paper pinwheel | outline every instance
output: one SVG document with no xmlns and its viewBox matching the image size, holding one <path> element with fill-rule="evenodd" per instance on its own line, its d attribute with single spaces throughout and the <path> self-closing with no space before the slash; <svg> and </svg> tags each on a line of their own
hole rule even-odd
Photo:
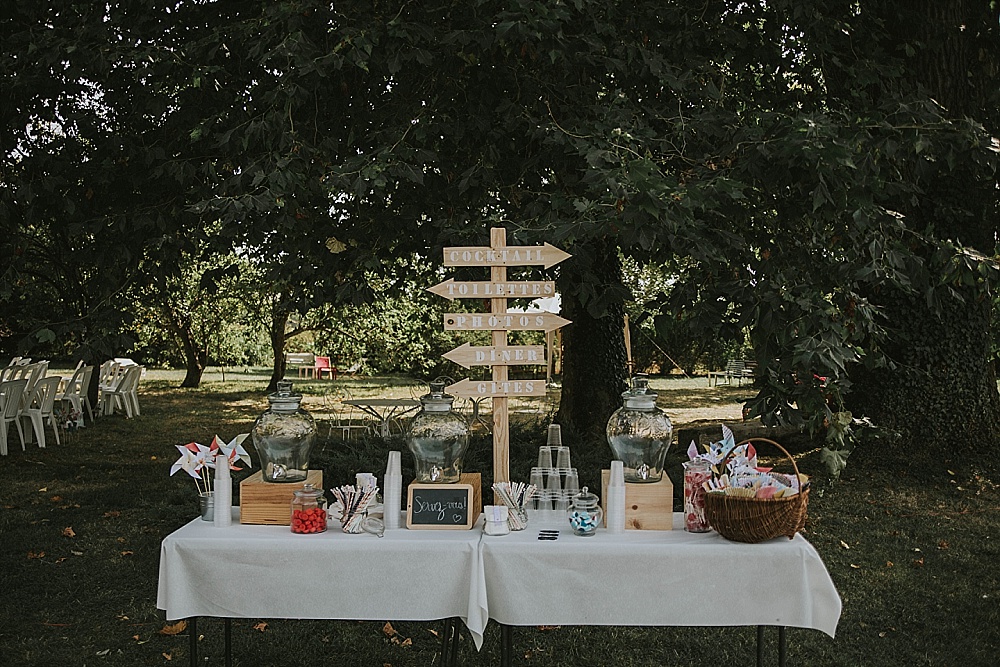
<svg viewBox="0 0 1000 667">
<path fill-rule="evenodd" d="M 194 480 L 199 493 L 211 493 L 213 476 L 210 471 L 214 469 L 216 456 L 225 455 L 231 464 L 237 460 L 245 462 L 247 466 L 252 465 L 251 458 L 241 444 L 250 434 L 240 434 L 227 444 L 216 435 L 209 446 L 194 442 L 183 445 L 176 445 L 181 457 L 171 466 L 170 476 L 181 470 L 187 472 Z M 231 465 L 232 470 L 241 470 L 241 468 Z"/>
</svg>

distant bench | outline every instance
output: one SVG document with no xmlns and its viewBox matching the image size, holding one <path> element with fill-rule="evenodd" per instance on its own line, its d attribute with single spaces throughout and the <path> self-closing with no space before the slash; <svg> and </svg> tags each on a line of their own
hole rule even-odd
<svg viewBox="0 0 1000 667">
<path fill-rule="evenodd" d="M 715 385 L 718 386 L 721 377 L 727 384 L 731 384 L 734 379 L 738 381 L 738 385 L 741 386 L 743 380 L 753 381 L 756 367 L 756 362 L 743 360 L 728 360 L 725 369 L 721 371 L 708 371 L 708 378 L 709 386 L 712 386 L 712 380 L 715 379 Z"/>
<path fill-rule="evenodd" d="M 312 353 L 285 353 L 285 360 L 286 368 L 296 366 L 299 377 L 308 377 L 315 365 L 315 355 Z"/>
</svg>

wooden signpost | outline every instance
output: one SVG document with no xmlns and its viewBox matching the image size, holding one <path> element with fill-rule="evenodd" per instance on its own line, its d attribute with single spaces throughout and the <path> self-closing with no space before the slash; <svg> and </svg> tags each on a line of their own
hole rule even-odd
<svg viewBox="0 0 1000 667">
<path fill-rule="evenodd" d="M 507 246 L 505 228 L 491 228 L 490 247 L 445 247 L 444 252 L 444 266 L 478 266 L 490 268 L 490 281 L 460 282 L 449 279 L 428 290 L 446 298 L 490 299 L 490 313 L 448 313 L 443 316 L 445 330 L 492 332 L 492 345 L 474 347 L 467 343 L 442 356 L 464 367 L 488 365 L 492 367 L 492 381 L 476 381 L 466 378 L 447 387 L 448 392 L 457 396 L 480 398 L 490 397 L 492 401 L 494 445 L 494 482 L 509 481 L 509 437 L 508 396 L 545 396 L 545 380 L 509 380 L 508 365 L 545 365 L 544 346 L 507 346 L 507 332 L 515 330 L 537 330 L 551 332 L 571 322 L 553 313 L 507 313 L 507 298 L 542 298 L 556 295 L 553 281 L 507 281 L 507 266 L 539 265 L 548 268 L 570 257 L 568 253 L 547 243 L 540 246 Z"/>
<path fill-rule="evenodd" d="M 446 353 L 443 357 L 465 368 L 470 368 L 474 366 L 490 366 L 498 364 L 513 365 L 540 365 L 545 364 L 545 346 L 539 345 L 509 346 L 504 347 L 494 346 L 480 346 L 474 347 L 466 343 Z"/>
</svg>

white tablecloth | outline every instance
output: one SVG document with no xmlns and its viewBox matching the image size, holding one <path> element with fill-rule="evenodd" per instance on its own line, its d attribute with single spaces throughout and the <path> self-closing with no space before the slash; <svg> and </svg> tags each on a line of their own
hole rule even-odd
<svg viewBox="0 0 1000 667">
<path fill-rule="evenodd" d="M 613 537 L 602 530 L 592 537 L 575 537 L 564 522 L 531 522 L 526 530 L 497 537 L 482 535 L 482 516 L 472 530 L 392 530 L 381 539 L 369 534 L 345 535 L 335 526 L 320 535 L 295 535 L 283 527 L 240 525 L 235 507 L 233 525 L 225 529 L 197 519 L 166 537 L 161 546 L 157 607 L 165 610 L 168 620 L 191 617 L 353 619 L 364 620 L 434 620 L 458 616 L 466 623 L 479 649 L 488 618 L 510 625 L 583 625 L 698 626 L 771 625 L 817 629 L 834 636 L 842 602 L 817 551 L 800 535 L 752 545 L 729 542 L 715 533 L 692 534 L 682 531 L 682 515 L 674 514 L 674 531 L 630 531 Z M 561 531 L 556 541 L 538 541 L 538 529 L 544 527 Z"/>
<path fill-rule="evenodd" d="M 624 535 L 610 535 L 602 530 L 592 537 L 577 537 L 562 522 L 541 526 L 561 530 L 557 541 L 538 541 L 539 524 L 529 523 L 528 529 L 501 537 L 484 536 L 480 551 L 490 618 L 509 625 L 589 625 L 698 626 L 771 625 L 818 629 L 833 637 L 841 611 L 841 600 L 817 551 L 799 534 L 792 540 L 782 537 L 762 544 L 744 544 L 727 541 L 716 533 L 694 534 L 683 531 L 683 514 L 675 513 L 673 531 L 626 531 Z"/>
<path fill-rule="evenodd" d="M 215 529 L 213 523 L 196 519 L 165 538 L 161 546 L 157 607 L 166 611 L 167 620 L 199 616 L 247 618 L 353 619 L 360 620 L 430 620 L 460 617 L 468 627 L 478 648 L 488 619 L 479 547 L 482 521 L 470 530 L 391 530 L 382 539 L 370 534 L 346 535 L 335 522 L 327 532 L 314 535 L 293 535 L 288 528 L 239 524 L 238 508 L 234 508 L 233 526 Z"/>
</svg>

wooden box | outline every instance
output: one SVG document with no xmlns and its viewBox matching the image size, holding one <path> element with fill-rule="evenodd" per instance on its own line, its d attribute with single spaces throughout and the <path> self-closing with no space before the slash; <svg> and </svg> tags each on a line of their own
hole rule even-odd
<svg viewBox="0 0 1000 667">
<path fill-rule="evenodd" d="M 301 490 L 306 482 L 318 489 L 323 489 L 323 471 L 310 469 L 304 482 L 290 483 L 274 483 L 263 481 L 262 472 L 258 471 L 240 483 L 240 524 L 290 525 L 291 503 L 295 491 Z"/>
<path fill-rule="evenodd" d="M 626 483 L 626 502 L 625 525 L 626 529 L 641 530 L 671 530 L 673 526 L 673 484 L 665 473 L 661 481 L 653 483 Z M 601 497 L 606 503 L 608 482 L 610 477 L 610 470 L 604 469 L 602 473 L 602 492 Z M 605 515 L 607 509 L 605 504 Z"/>
<path fill-rule="evenodd" d="M 460 526 L 464 528 L 473 526 L 482 512 L 482 500 L 481 477 L 481 473 L 462 473 L 458 484 L 471 486 L 472 490 L 472 498 L 469 507 L 469 516 L 471 523 L 467 526 Z M 420 485 L 414 482 L 407 488 L 404 500 L 403 507 L 407 512 L 408 521 L 410 520 L 409 501 L 412 497 L 410 487 L 416 486 L 432 486 L 430 485 Z M 440 487 L 456 486 L 441 484 Z"/>
</svg>

